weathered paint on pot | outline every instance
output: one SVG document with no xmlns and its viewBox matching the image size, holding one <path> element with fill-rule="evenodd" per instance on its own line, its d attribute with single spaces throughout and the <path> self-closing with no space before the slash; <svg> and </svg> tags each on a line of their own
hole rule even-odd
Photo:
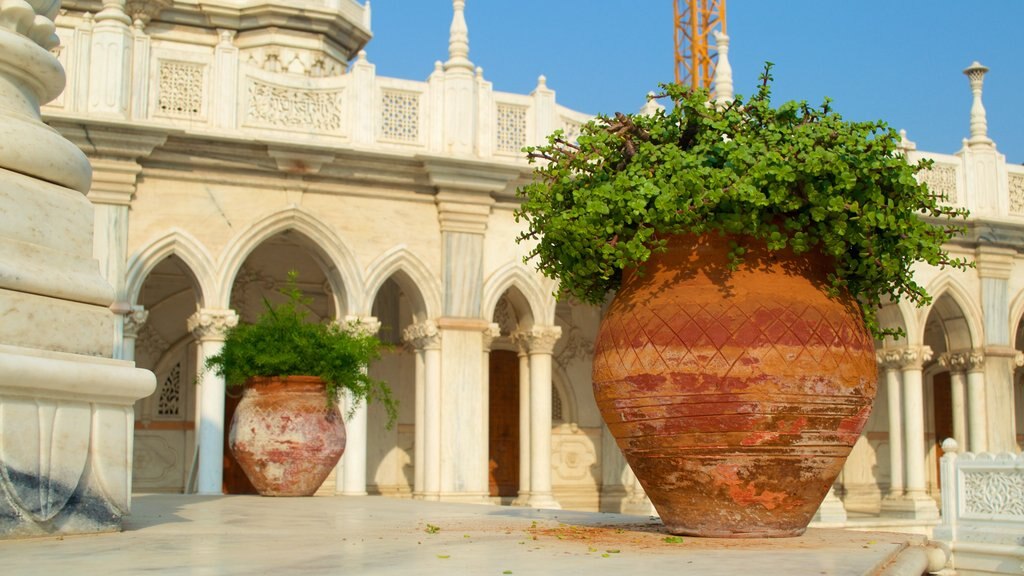
<svg viewBox="0 0 1024 576">
<path fill-rule="evenodd" d="M 641 274 L 628 273 L 602 321 L 595 350 L 593 376 L 595 395 L 604 420 L 667 528 L 673 533 L 714 537 L 782 537 L 802 534 L 843 466 L 870 413 L 876 387 L 877 372 L 873 343 L 856 305 L 850 298 L 830 299 L 824 289 L 829 261 L 819 256 L 769 255 L 763 245 L 750 247 L 740 270 L 728 271 L 729 239 L 713 235 L 673 238 L 667 252 L 653 255 Z"/>
<path fill-rule="evenodd" d="M 324 383 L 318 377 L 290 376 L 285 378 L 252 378 L 246 385 L 245 391 L 232 419 L 229 440 L 231 451 L 254 486 L 263 496 L 309 496 L 315 493 L 336 465 L 344 451 L 346 438 L 342 417 L 336 404 L 328 407 Z"/>
</svg>

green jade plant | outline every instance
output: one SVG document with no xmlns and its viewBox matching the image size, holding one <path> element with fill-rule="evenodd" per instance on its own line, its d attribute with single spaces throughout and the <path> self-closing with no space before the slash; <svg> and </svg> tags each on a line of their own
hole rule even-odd
<svg viewBox="0 0 1024 576">
<path fill-rule="evenodd" d="M 286 298 L 281 304 L 273 304 L 264 297 L 264 310 L 255 323 L 240 323 L 227 331 L 223 347 L 219 353 L 207 359 L 205 365 L 224 378 L 228 386 L 242 386 L 252 377 L 308 375 L 320 377 L 325 383 L 328 405 L 333 405 L 341 388 L 348 389 L 354 402 L 349 408 L 350 414 L 361 401 L 379 402 L 388 413 L 388 428 L 397 420 L 397 406 L 386 383 L 372 378 L 365 372 L 369 363 L 379 358 L 382 344 L 375 335 L 360 333 L 356 327 L 327 322 L 319 323 L 308 320 L 311 298 L 304 295 L 297 285 L 297 273 L 291 271 L 285 286 L 278 291 Z"/>
<path fill-rule="evenodd" d="M 886 300 L 904 298 L 921 307 L 931 301 L 927 291 L 914 280 L 912 266 L 917 262 L 960 268 L 970 266 L 965 259 L 951 258 L 943 244 L 964 230 L 953 222 L 968 215 L 966 210 L 944 205 L 914 175 L 932 165 L 929 160 L 910 165 L 898 151 L 900 136 L 883 122 L 851 122 L 833 111 L 829 98 L 817 109 L 804 102 L 787 102 L 776 108 L 771 105 L 771 63 L 767 63 L 756 95 L 745 101 L 739 96 L 727 105 L 710 104 L 707 92 L 667 83 L 661 86 L 674 107 L 648 115 L 601 116 L 585 125 L 574 143 L 560 131 L 553 132 L 546 145 L 524 148 L 531 163 L 541 160 L 533 182 L 517 191 L 523 201 L 515 216 L 527 225 L 516 241 L 534 243 L 525 260 L 536 258 L 539 271 L 559 281 L 559 294 L 599 305 L 609 291 L 619 288 L 623 268 L 641 268 L 653 251 L 664 249 L 668 235 L 719 233 L 730 237 L 732 267 L 739 266 L 749 241 L 764 241 L 770 253 L 790 249 L 797 254 L 817 249 L 835 263 L 828 277 L 832 294 L 845 290 L 859 300 L 866 325 L 876 337 L 901 335 L 897 329 L 881 329 L 876 311 Z"/>
</svg>

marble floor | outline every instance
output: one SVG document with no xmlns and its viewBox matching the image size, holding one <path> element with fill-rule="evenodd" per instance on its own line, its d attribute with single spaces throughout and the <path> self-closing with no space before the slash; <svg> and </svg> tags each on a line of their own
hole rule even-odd
<svg viewBox="0 0 1024 576">
<path fill-rule="evenodd" d="M 520 575 L 733 574 L 834 576 L 877 574 L 909 545 L 923 543 L 923 536 L 814 528 L 799 538 L 742 540 L 675 538 L 663 531 L 660 522 L 650 517 L 416 501 L 376 497 L 265 498 L 254 496 L 137 495 L 122 533 L 0 542 L 0 575 L 28 575 L 283 575 L 296 574 L 401 575 Z"/>
</svg>

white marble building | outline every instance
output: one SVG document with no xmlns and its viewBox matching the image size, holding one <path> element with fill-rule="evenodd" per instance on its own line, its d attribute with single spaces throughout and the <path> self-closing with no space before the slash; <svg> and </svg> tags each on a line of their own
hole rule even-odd
<svg viewBox="0 0 1024 576">
<path fill-rule="evenodd" d="M 225 411 L 235 393 L 200 368 L 203 357 L 218 350 L 224 328 L 259 311 L 260 301 L 294 268 L 324 318 L 356 318 L 379 326 L 382 338 L 396 346 L 370 371 L 391 383 L 401 403 L 398 425 L 388 432 L 377 408 L 360 409 L 348 424 L 349 446 L 338 471 L 320 493 L 510 503 L 590 509 L 647 511 L 649 506 L 602 425 L 590 389 L 591 349 L 601 311 L 554 301 L 553 286 L 521 261 L 526 249 L 516 244 L 515 191 L 530 175 L 520 149 L 559 127 L 571 133 L 589 116 L 560 106 L 542 77 L 528 96 L 497 91 L 470 59 L 463 0 L 455 0 L 448 53 L 425 81 L 379 77 L 363 49 L 369 40 L 370 8 L 353 0 L 253 3 L 237 0 L 67 0 L 56 22 L 69 88 L 43 109 L 45 120 L 84 151 L 95 171 L 88 196 L 95 208 L 95 253 L 116 294 L 115 354 L 157 373 L 157 392 L 136 404 L 134 484 L 135 491 L 244 491 L 235 472 L 223 468 Z M 936 298 L 930 309 L 893 306 L 882 317 L 905 327 L 909 338 L 879 345 L 881 390 L 874 414 L 835 491 L 851 512 L 907 518 L 926 525 L 937 518 L 939 440 L 952 435 L 974 450 L 1019 450 L 1023 395 L 1017 368 L 1024 322 L 1024 168 L 1009 165 L 986 135 L 980 72 L 974 71 L 970 140 L 953 156 L 920 152 L 907 140 L 907 156 L 936 159 L 926 179 L 948 202 L 972 209 L 969 235 L 950 248 L 977 261 L 977 268 L 964 273 L 922 268 L 917 272 Z"/>
</svg>

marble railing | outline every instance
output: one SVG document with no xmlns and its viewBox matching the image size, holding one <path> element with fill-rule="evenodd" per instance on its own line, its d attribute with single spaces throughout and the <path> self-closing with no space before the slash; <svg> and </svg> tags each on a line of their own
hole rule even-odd
<svg viewBox="0 0 1024 576">
<path fill-rule="evenodd" d="M 451 79 L 439 64 L 424 82 L 377 76 L 364 51 L 349 64 L 322 47 L 250 45 L 237 41 L 234 31 L 197 30 L 194 36 L 144 29 L 140 22 L 123 31 L 129 74 L 117 74 L 95 62 L 99 25 L 90 13 L 76 13 L 57 18 L 61 46 L 55 50 L 68 75 L 67 93 L 43 108 L 45 117 L 69 119 L 86 116 L 199 133 L 300 142 L 316 139 L 317 144 L 380 148 L 417 153 L 444 153 L 454 123 L 445 121 L 446 98 L 451 98 Z M 458 90 L 471 90 L 471 107 L 459 107 L 459 130 L 468 122 L 474 156 L 523 161 L 522 146 L 539 143 L 557 127 L 573 133 L 589 116 L 555 104 L 555 93 L 547 88 L 542 77 L 531 95 L 494 91 L 480 69 L 463 76 Z M 127 94 L 121 110 L 102 106 L 103 91 L 112 91 L 112 102 Z M 105 88 L 100 85 L 120 77 L 124 86 Z"/>
<path fill-rule="evenodd" d="M 975 572 L 1017 574 L 1024 565 L 1024 454 L 957 453 L 958 445 L 953 439 L 943 441 L 944 454 L 941 463 L 942 505 L 942 523 L 934 529 L 934 538 L 949 545 L 952 553 L 952 568 L 969 573 Z"/>
</svg>

